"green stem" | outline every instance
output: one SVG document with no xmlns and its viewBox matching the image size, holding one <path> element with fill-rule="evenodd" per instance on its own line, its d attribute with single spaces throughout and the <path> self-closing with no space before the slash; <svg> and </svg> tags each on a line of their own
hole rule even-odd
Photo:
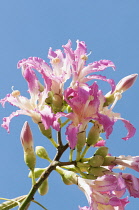
<svg viewBox="0 0 139 210">
<path fill-rule="evenodd" d="M 81 159 L 85 157 L 83 156 L 85 156 L 87 152 L 90 147 L 91 146 L 86 145 L 86 146 L 81 156 Z"/>
<path fill-rule="evenodd" d="M 49 139 L 51 143 L 52 143 L 55 148 L 59 147 L 58 146 L 54 139 L 52 138 Z"/>
<path fill-rule="evenodd" d="M 79 161 L 81 158 L 80 153 L 77 149 L 76 160 L 77 161 Z"/>
<path fill-rule="evenodd" d="M 47 209 L 42 205 L 38 202 L 34 200 L 32 202 L 36 203 L 38 205 L 44 209 L 45 210 L 49 210 Z"/>
<path fill-rule="evenodd" d="M 24 201 L 23 201 L 18 209 L 19 210 L 25 210 L 26 208 L 30 203 L 33 199 L 36 192 L 41 185 L 44 181 L 51 173 L 51 172 L 57 168 L 55 167 L 60 165 L 59 162 L 60 159 L 62 155 L 68 147 L 68 144 L 65 145 L 57 148 L 57 152 L 55 157 L 54 159 L 47 168 L 42 174 L 40 178 L 37 181 L 35 185 L 33 185 L 30 191 Z"/>
<path fill-rule="evenodd" d="M 75 150 L 71 149 L 70 152 L 69 157 L 69 161 L 72 162 L 73 156 L 73 151 Z"/>
<path fill-rule="evenodd" d="M 32 177 L 32 186 L 35 185 L 36 182 L 35 177 L 34 168 L 32 171 L 31 169 Z"/>
</svg>

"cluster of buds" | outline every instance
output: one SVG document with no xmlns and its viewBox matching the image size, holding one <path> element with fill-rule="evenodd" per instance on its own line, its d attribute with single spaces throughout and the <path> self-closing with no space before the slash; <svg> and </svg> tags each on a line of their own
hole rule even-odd
<svg viewBox="0 0 139 210">
<path fill-rule="evenodd" d="M 2 126 L 10 133 L 10 122 L 13 117 L 23 114 L 31 117 L 34 123 L 38 124 L 41 133 L 48 138 L 58 151 L 63 144 L 61 136 L 57 143 L 53 138 L 52 128 L 60 134 L 61 129 L 66 125 L 66 130 L 65 134 L 70 150 L 69 161 L 66 166 L 67 160 L 62 167 L 56 167 L 56 171 L 61 175 L 62 179 L 65 184 L 77 184 L 81 190 L 85 192 L 90 206 L 81 208 L 80 210 L 86 209 L 90 210 L 109 209 L 124 209 L 125 205 L 129 202 L 127 198 L 121 198 L 124 194 L 127 188 L 131 196 L 139 197 L 139 187 L 135 190 L 135 186 L 128 182 L 128 178 L 137 183 L 138 179 L 128 174 L 118 173 L 113 172 L 114 168 L 118 166 L 127 167 L 138 170 L 137 162 L 138 158 L 115 157 L 110 155 L 106 146 L 106 141 L 102 139 L 101 134 L 105 133 L 106 139 L 108 139 L 113 130 L 113 126 L 117 120 L 121 120 L 124 124 L 128 131 L 127 135 L 122 139 L 127 140 L 134 136 L 136 130 L 132 124 L 127 120 L 121 117 L 119 114 L 112 111 L 118 101 L 122 96 L 122 94 L 132 86 L 137 78 L 137 74 L 133 74 L 125 77 L 116 85 L 114 81 L 103 76 L 94 74 L 94 72 L 104 71 L 108 67 L 115 69 L 114 63 L 109 60 L 100 60 L 86 65 L 86 60 L 88 59 L 86 43 L 82 41 L 77 41 L 77 47 L 74 51 L 71 47 L 70 39 L 67 44 L 63 45 L 64 51 L 58 50 L 54 51 L 50 48 L 48 54 L 50 61 L 50 65 L 40 58 L 34 57 L 29 57 L 18 62 L 18 68 L 22 68 L 22 74 L 28 85 L 28 91 L 30 95 L 29 99 L 20 95 L 20 91 L 16 90 L 9 94 L 3 99 L 0 100 L 3 107 L 7 102 L 19 108 L 8 117 L 4 117 Z M 35 168 L 36 160 L 36 155 L 41 158 L 45 159 L 51 163 L 52 161 L 49 157 L 48 153 L 45 148 L 41 146 L 37 146 L 34 152 L 32 133 L 27 122 L 25 122 L 21 134 L 21 140 L 24 151 L 24 158 L 25 162 L 31 171 L 29 175 L 33 180 L 34 185 L 35 179 L 41 176 L 46 168 Z M 111 91 L 104 95 L 101 89 L 100 90 L 96 80 L 102 80 L 109 83 L 111 87 Z M 46 179 L 42 184 L 38 190 L 41 195 L 47 194 L 48 188 L 48 180 Z M 99 147 L 91 158 L 86 158 L 85 155 L 90 147 Z M 42 85 L 35 73 L 35 69 L 42 76 L 44 85 Z M 64 84 L 71 79 L 70 86 L 64 89 Z M 95 79 L 95 81 L 90 85 L 87 82 Z M 91 124 L 89 132 L 86 128 Z M 65 123 L 60 119 L 64 117 Z M 73 158 L 76 151 L 76 159 Z"/>
</svg>

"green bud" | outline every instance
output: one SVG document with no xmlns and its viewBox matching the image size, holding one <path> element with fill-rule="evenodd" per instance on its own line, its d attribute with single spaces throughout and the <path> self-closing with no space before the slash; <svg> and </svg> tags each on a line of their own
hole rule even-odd
<svg viewBox="0 0 139 210">
<path fill-rule="evenodd" d="M 94 180 L 97 179 L 97 176 L 95 176 L 91 174 L 85 174 L 83 178 Z"/>
<path fill-rule="evenodd" d="M 48 183 L 48 179 L 45 179 L 41 185 L 38 189 L 39 194 L 43 196 L 44 195 L 47 193 L 49 188 Z"/>
<path fill-rule="evenodd" d="M 27 151 L 29 152 L 24 152 L 24 160 L 26 164 L 30 169 L 31 170 L 33 170 L 35 168 L 36 162 L 36 156 L 34 152 L 35 151 Z"/>
<path fill-rule="evenodd" d="M 103 157 L 105 157 L 108 153 L 108 147 L 102 146 L 103 147 L 99 147 L 94 154 L 94 156 L 99 155 Z"/>
<path fill-rule="evenodd" d="M 27 121 L 26 121 L 23 126 L 21 132 L 20 139 L 23 147 L 24 155 L 24 160 L 27 166 L 32 170 L 35 168 L 36 160 L 36 156 L 34 152 L 33 138 L 31 130 L 29 125 Z"/>
<path fill-rule="evenodd" d="M 56 112 L 60 112 L 62 108 L 63 102 L 62 96 L 58 94 L 56 94 L 53 96 L 52 107 L 53 105 L 53 110 Z"/>
<path fill-rule="evenodd" d="M 77 143 L 76 147 L 78 152 L 81 152 L 85 144 L 86 140 L 86 132 L 84 131 L 80 132 L 79 132 L 77 136 Z"/>
<path fill-rule="evenodd" d="M 51 91 L 48 93 L 48 98 L 45 99 L 45 102 L 49 105 L 53 104 L 52 103 L 52 101 L 53 95 Z"/>
<path fill-rule="evenodd" d="M 61 175 L 61 178 L 64 183 L 64 184 L 68 185 L 72 185 L 74 183 L 68 179 L 63 175 Z"/>
<path fill-rule="evenodd" d="M 114 162 L 116 158 L 117 157 L 110 156 L 106 156 L 104 159 L 104 161 L 102 165 L 105 166 L 116 165 Z"/>
<path fill-rule="evenodd" d="M 39 178 L 41 175 L 46 169 L 47 168 L 35 168 L 34 170 L 34 174 L 35 178 Z M 28 175 L 29 178 L 32 178 L 32 172 L 30 171 Z"/>
<path fill-rule="evenodd" d="M 87 172 L 89 167 L 91 166 L 87 163 L 85 163 L 77 162 L 77 167 L 83 172 Z"/>
<path fill-rule="evenodd" d="M 63 181 L 66 185 L 77 184 L 77 177 L 78 177 L 76 173 L 73 173 L 75 172 L 65 170 L 57 166 L 56 169 L 56 170 L 61 176 Z"/>
<path fill-rule="evenodd" d="M 41 146 L 36 146 L 35 151 L 37 156 L 43 159 L 45 159 L 51 162 L 51 161 L 45 148 Z"/>
<path fill-rule="evenodd" d="M 87 139 L 87 145 L 89 146 L 94 145 L 99 141 L 100 133 L 102 130 L 102 125 L 101 125 L 96 122 L 95 122 L 94 126 L 90 129 Z"/>
<path fill-rule="evenodd" d="M 38 123 L 39 128 L 42 134 L 45 136 L 49 139 L 53 138 L 52 137 L 52 135 L 51 128 L 50 128 L 46 130 L 45 129 L 44 125 L 43 125 L 41 121 L 40 123 Z"/>
<path fill-rule="evenodd" d="M 104 158 L 103 157 L 99 155 L 96 155 L 94 156 L 90 159 L 88 163 L 93 167 L 98 167 L 102 165 L 104 161 Z"/>
<path fill-rule="evenodd" d="M 93 174 L 95 176 L 102 176 L 106 174 L 106 172 L 110 171 L 105 168 L 101 167 L 96 167 L 98 168 L 91 167 L 89 170 L 89 174 Z"/>
</svg>

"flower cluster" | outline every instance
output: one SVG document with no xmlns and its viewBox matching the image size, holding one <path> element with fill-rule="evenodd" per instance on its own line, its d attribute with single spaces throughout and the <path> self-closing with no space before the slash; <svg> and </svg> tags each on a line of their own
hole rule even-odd
<svg viewBox="0 0 139 210">
<path fill-rule="evenodd" d="M 127 140 L 133 136 L 136 130 L 132 124 L 127 120 L 121 117 L 120 113 L 115 113 L 113 109 L 117 102 L 122 97 L 122 93 L 131 87 L 137 78 L 137 74 L 130 75 L 124 78 L 116 85 L 113 80 L 99 74 L 99 73 L 109 67 L 115 70 L 115 66 L 113 62 L 109 60 L 102 60 L 87 64 L 88 57 L 86 44 L 82 41 L 77 41 L 77 46 L 75 50 L 72 49 L 70 39 L 67 44 L 63 46 L 63 53 L 60 49 L 53 51 L 50 47 L 48 54 L 50 60 L 50 64 L 37 57 L 29 57 L 18 62 L 18 68 L 21 68 L 23 77 L 27 82 L 30 99 L 20 95 L 20 91 L 16 90 L 9 94 L 3 99 L 0 100 L 3 107 L 7 101 L 12 105 L 19 108 L 8 117 L 4 117 L 2 126 L 10 133 L 10 121 L 14 116 L 23 115 L 29 115 L 35 123 L 39 125 L 41 132 L 49 138 L 48 134 L 52 128 L 59 132 L 64 125 L 67 125 L 65 133 L 67 141 L 71 151 L 77 150 L 77 157 L 75 162 L 70 156 L 71 167 L 65 167 L 66 171 L 73 171 L 78 177 L 78 186 L 86 195 L 90 206 L 81 208 L 81 210 L 117 209 L 122 210 L 127 203 L 129 202 L 127 198 L 122 198 L 127 188 L 131 196 L 139 197 L 139 183 L 138 179 L 131 175 L 122 173 L 116 174 L 112 170 L 115 165 L 120 165 L 132 168 L 139 171 L 137 162 L 138 158 L 115 157 L 108 155 L 108 151 L 105 145 L 105 141 L 100 137 L 101 133 L 105 133 L 106 139 L 108 139 L 113 130 L 113 126 L 117 120 L 121 120 L 127 129 L 127 135 L 122 139 Z M 100 89 L 96 80 L 101 80 L 110 84 L 111 90 L 105 95 Z M 87 151 L 90 146 L 99 147 L 93 157 L 86 161 L 84 157 Z M 39 81 L 37 76 L 38 72 L 42 76 L 43 84 Z M 88 122 L 92 124 L 91 130 L 87 133 Z M 60 120 L 63 116 L 66 121 L 64 123 Z M 68 88 L 66 84 L 67 81 L 71 81 Z M 72 176 L 70 183 L 75 183 Z M 59 172 L 64 178 L 64 172 Z M 99 151 L 102 147 L 102 152 Z M 89 81 L 93 83 L 90 85 Z M 84 146 L 85 150 L 83 151 Z"/>
</svg>

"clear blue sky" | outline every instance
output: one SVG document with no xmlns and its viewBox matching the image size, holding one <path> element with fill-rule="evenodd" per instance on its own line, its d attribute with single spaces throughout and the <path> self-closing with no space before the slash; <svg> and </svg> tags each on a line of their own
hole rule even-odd
<svg viewBox="0 0 139 210">
<path fill-rule="evenodd" d="M 61 48 L 62 45 L 67 43 L 68 39 L 71 39 L 74 47 L 77 39 L 85 41 L 88 46 L 88 52 L 92 49 L 92 53 L 89 57 L 89 62 L 102 59 L 108 59 L 113 61 L 117 67 L 115 72 L 109 69 L 102 73 L 109 78 L 113 78 L 117 82 L 123 77 L 133 73 L 139 73 L 139 0 L 134 0 L 130 1 L 124 0 L 96 0 L 73 0 L 67 1 L 61 0 L 57 1 L 53 0 L 49 1 L 45 0 L 25 1 L 16 0 L 8 1 L 1 1 L 0 18 L 0 71 L 1 75 L 0 88 L 0 98 L 4 98 L 6 94 L 11 92 L 11 86 L 20 90 L 22 95 L 26 95 L 27 85 L 21 75 L 21 71 L 15 67 L 18 60 L 32 56 L 40 57 L 47 60 L 47 53 L 50 46 L 54 49 Z M 6 130 L 0 127 L 0 197 L 13 198 L 28 193 L 32 181 L 27 176 L 28 170 L 23 160 L 23 153 L 19 138 L 21 129 L 24 121 L 28 120 L 33 131 L 34 135 L 35 146 L 40 145 L 47 147 L 50 152 L 51 159 L 55 152 L 47 141 L 39 132 L 36 126 L 29 117 L 24 116 L 14 117 L 11 123 L 11 133 L 7 134 Z M 138 95 L 139 79 L 129 91 L 124 94 L 122 99 L 115 108 L 115 112 L 121 112 L 123 117 L 131 121 L 137 129 L 136 136 L 126 142 L 120 138 L 126 136 L 126 130 L 121 122 L 117 122 L 114 128 L 114 131 L 107 143 L 111 153 L 116 156 L 123 154 L 128 155 L 139 155 L 139 132 L 138 127 L 139 109 L 138 111 L 139 103 Z M 42 197 L 37 193 L 35 199 L 40 202 L 50 210 L 58 209 L 67 210 L 77 210 L 79 205 L 84 206 L 88 204 L 83 193 L 78 190 L 76 186 L 65 186 L 58 175 L 54 172 L 49 179 L 50 189 L 47 195 Z M 0 119 L 17 109 L 7 104 L 6 109 L 0 108 Z M 139 203 L 139 199 L 135 199 L 131 198 L 131 203 L 127 205 L 126 210 L 138 209 Z M 45 167 L 47 162 L 37 159 L 37 167 Z M 33 204 L 29 210 L 42 209 Z M 139 178 L 139 174 L 129 170 L 127 170 L 135 175 Z M 104 86 L 108 84 L 103 83 Z"/>
</svg>

